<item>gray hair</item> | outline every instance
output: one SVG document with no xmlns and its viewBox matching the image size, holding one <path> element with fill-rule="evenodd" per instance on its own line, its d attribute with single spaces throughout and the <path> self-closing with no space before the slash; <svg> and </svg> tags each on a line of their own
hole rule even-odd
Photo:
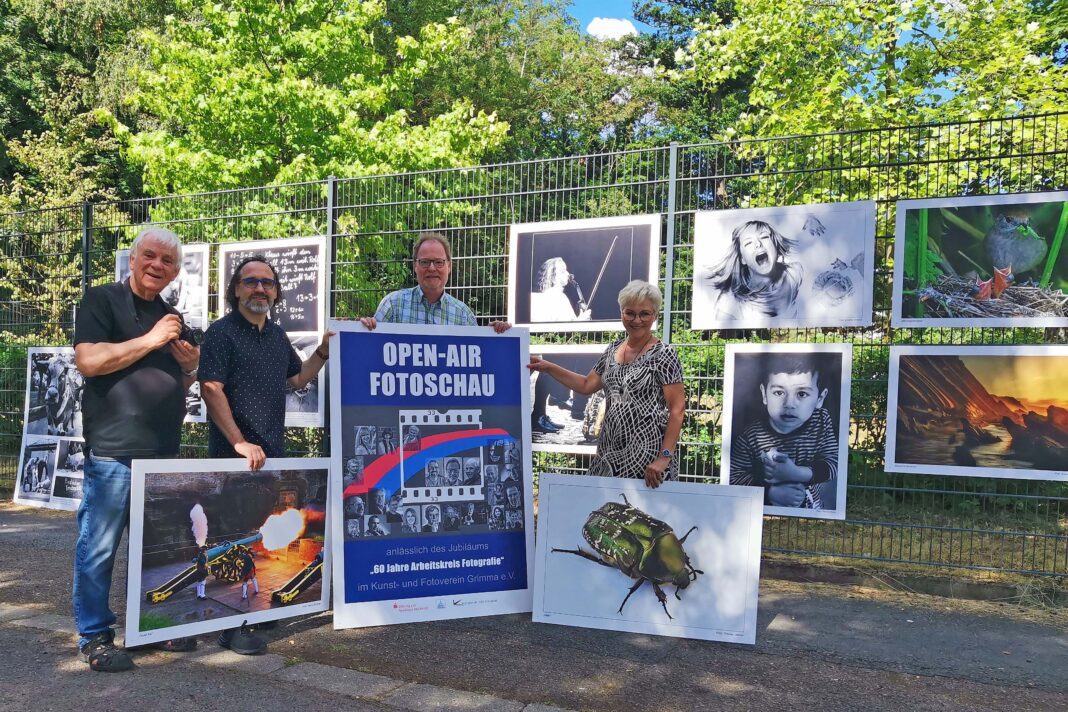
<svg viewBox="0 0 1068 712">
<path fill-rule="evenodd" d="M 617 301 L 620 307 L 624 308 L 630 305 L 645 301 L 650 301 L 653 305 L 654 311 L 659 312 L 663 300 L 661 292 L 657 286 L 641 280 L 632 280 L 620 290 Z"/>
<path fill-rule="evenodd" d="M 412 253 L 413 262 L 416 258 L 422 245 L 426 242 L 438 242 L 443 248 L 446 253 L 446 259 L 451 262 L 452 258 L 451 246 L 449 240 L 442 234 L 438 232 L 428 231 L 424 231 L 419 234 L 413 246 Z"/>
<path fill-rule="evenodd" d="M 141 230 L 134 239 L 130 249 L 130 256 L 136 254 L 143 240 L 148 239 L 153 239 L 166 247 L 176 249 L 179 262 L 182 260 L 182 247 L 180 239 L 177 234 L 167 229 L 157 225 L 148 225 Z"/>
</svg>

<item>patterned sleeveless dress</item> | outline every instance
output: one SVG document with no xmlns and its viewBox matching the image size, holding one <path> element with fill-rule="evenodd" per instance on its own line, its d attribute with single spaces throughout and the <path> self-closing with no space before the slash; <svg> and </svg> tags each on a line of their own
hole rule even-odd
<svg viewBox="0 0 1068 712">
<path fill-rule="evenodd" d="M 643 479 L 645 467 L 659 456 L 668 420 L 669 413 L 662 386 L 683 382 L 682 368 L 676 351 L 670 346 L 660 342 L 628 364 L 617 364 L 614 354 L 624 340 L 620 339 L 608 347 L 594 367 L 602 379 L 607 406 L 596 454 L 588 471 L 589 475 L 634 478 Z M 679 478 L 677 458 L 673 458 L 665 474 L 665 479 L 672 480 Z"/>
</svg>

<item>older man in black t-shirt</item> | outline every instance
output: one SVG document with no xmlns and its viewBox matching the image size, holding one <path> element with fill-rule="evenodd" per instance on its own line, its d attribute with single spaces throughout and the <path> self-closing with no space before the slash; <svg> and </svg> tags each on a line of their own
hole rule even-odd
<svg viewBox="0 0 1068 712">
<path fill-rule="evenodd" d="M 283 457 L 286 383 L 296 389 L 302 388 L 318 374 L 328 357 L 328 331 L 312 355 L 302 363 L 283 329 L 269 318 L 270 310 L 283 299 L 278 273 L 262 256 L 254 256 L 239 262 L 230 280 L 225 297 L 231 308 L 230 313 L 212 324 L 206 333 L 199 372 L 203 397 L 209 411 L 209 457 L 245 457 L 251 470 L 262 468 L 266 458 Z M 256 654 L 265 648 L 263 641 L 246 631 L 228 630 L 218 639 L 221 645 L 243 654 Z"/>
<path fill-rule="evenodd" d="M 176 234 L 158 227 L 148 227 L 135 238 L 130 253 L 130 278 L 125 282 L 94 287 L 86 292 L 77 315 L 74 338 L 76 367 L 86 379 L 83 394 L 83 428 L 88 450 L 84 466 L 83 498 L 78 512 L 79 534 L 75 552 L 73 607 L 80 638 L 78 647 L 93 670 L 116 672 L 134 667 L 128 653 L 113 646 L 115 615 L 108 606 L 115 555 L 129 518 L 131 458 L 177 457 L 185 409 L 183 396 L 196 377 L 200 349 L 181 340 L 182 318 L 158 296 L 176 276 L 181 266 L 181 247 Z M 169 641 L 170 650 L 192 649 L 196 641 Z"/>
</svg>

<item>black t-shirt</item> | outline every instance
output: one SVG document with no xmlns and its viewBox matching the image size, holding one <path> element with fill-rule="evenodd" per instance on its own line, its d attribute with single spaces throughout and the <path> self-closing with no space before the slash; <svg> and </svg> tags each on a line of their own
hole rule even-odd
<svg viewBox="0 0 1068 712">
<path fill-rule="evenodd" d="M 129 458 L 174 456 L 178 454 L 185 409 L 182 369 L 167 346 L 163 346 L 123 369 L 109 374 L 86 378 L 83 393 L 83 428 L 86 442 L 93 453 L 100 456 Z M 165 315 L 172 312 L 159 297 L 152 301 L 142 300 L 133 294 L 126 282 L 93 287 L 86 292 L 78 312 L 75 326 L 74 345 L 85 343 L 121 343 L 144 335 Z"/>
</svg>

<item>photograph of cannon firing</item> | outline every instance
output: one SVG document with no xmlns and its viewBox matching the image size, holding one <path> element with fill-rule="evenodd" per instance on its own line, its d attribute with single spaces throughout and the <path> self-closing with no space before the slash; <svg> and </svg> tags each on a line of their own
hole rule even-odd
<svg viewBox="0 0 1068 712">
<path fill-rule="evenodd" d="M 274 620 L 326 609 L 328 587 L 324 551 L 328 460 L 288 459 L 268 461 L 262 470 L 250 473 L 242 460 L 176 460 L 135 462 L 131 502 L 131 545 L 127 611 L 127 637 L 140 643 L 224 629 L 242 624 Z"/>
</svg>

